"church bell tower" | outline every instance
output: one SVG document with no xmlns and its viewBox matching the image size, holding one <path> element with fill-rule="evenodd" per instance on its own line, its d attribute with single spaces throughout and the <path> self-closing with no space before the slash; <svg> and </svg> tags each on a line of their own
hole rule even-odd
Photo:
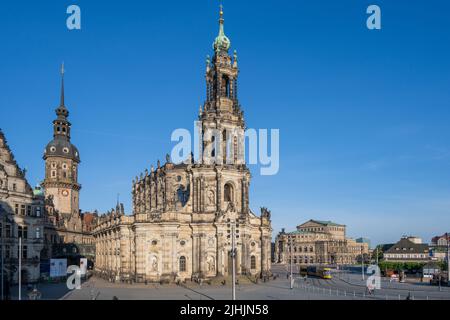
<svg viewBox="0 0 450 320">
<path fill-rule="evenodd" d="M 228 53 L 231 45 L 229 38 L 225 35 L 223 9 L 221 5 L 219 19 L 219 32 L 213 43 L 214 54 L 212 60 L 208 55 L 206 61 L 206 100 L 200 111 L 199 119 L 201 122 L 205 141 L 203 146 L 205 163 L 205 158 L 216 157 L 216 164 L 224 164 L 233 165 L 242 164 L 238 155 L 239 149 L 242 142 L 237 134 L 237 130 L 245 130 L 245 124 L 242 110 L 238 100 L 238 61 L 236 49 L 232 56 Z M 211 129 L 215 131 L 217 136 L 209 136 L 204 133 Z"/>
</svg>

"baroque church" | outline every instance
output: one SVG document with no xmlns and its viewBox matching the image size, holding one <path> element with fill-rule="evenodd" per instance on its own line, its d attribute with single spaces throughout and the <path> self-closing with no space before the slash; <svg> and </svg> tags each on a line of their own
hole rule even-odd
<svg viewBox="0 0 450 320">
<path fill-rule="evenodd" d="M 199 121 L 203 136 L 202 146 L 205 151 L 200 162 L 194 160 L 192 155 L 182 163 L 173 163 L 168 155 L 164 164 L 158 160 L 156 168 L 152 167 L 132 181 L 133 214 L 128 216 L 120 209 L 100 218 L 93 232 L 96 256 L 95 270 L 99 274 L 116 280 L 151 281 L 169 281 L 191 279 L 204 279 L 230 276 L 234 264 L 237 275 L 256 276 L 269 276 L 271 268 L 271 239 L 272 233 L 270 211 L 262 207 L 260 216 L 254 215 L 249 206 L 249 190 L 251 175 L 248 168 L 238 155 L 242 153 L 243 143 L 234 133 L 245 128 L 244 119 L 237 93 L 238 64 L 236 51 L 230 56 L 230 39 L 225 35 L 223 12 L 221 7 L 219 23 L 219 33 L 213 44 L 214 54 L 211 60 L 208 56 L 206 70 L 206 99 L 200 110 Z M 73 156 L 69 169 L 75 176 L 77 160 L 76 149 L 68 147 Z M 77 185 L 68 185 L 69 197 L 75 198 Z M 210 131 L 219 132 L 219 135 L 206 135 Z M 65 148 L 63 143 L 59 148 Z"/>
</svg>

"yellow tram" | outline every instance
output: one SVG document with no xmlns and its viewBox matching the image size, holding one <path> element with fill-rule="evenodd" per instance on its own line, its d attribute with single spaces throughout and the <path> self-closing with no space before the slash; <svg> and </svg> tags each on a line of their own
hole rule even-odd
<svg viewBox="0 0 450 320">
<path fill-rule="evenodd" d="M 300 273 L 302 276 L 306 276 L 305 275 L 318 277 L 324 279 L 332 279 L 331 268 L 327 267 L 319 266 L 301 266 L 300 269 Z"/>
</svg>

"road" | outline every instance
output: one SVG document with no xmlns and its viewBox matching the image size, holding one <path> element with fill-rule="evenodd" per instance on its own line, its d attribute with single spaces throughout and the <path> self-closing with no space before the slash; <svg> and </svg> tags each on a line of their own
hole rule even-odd
<svg viewBox="0 0 450 320">
<path fill-rule="evenodd" d="M 367 275 L 365 275 L 365 280 L 362 280 L 362 273 L 358 272 L 351 272 L 344 270 L 333 272 L 333 279 L 322 279 L 310 277 L 306 280 L 296 275 L 296 279 L 295 286 L 300 289 L 315 292 L 319 295 L 334 294 L 346 297 L 351 296 L 351 297 L 367 299 L 404 300 L 409 294 L 411 299 L 420 300 L 450 300 L 450 288 L 446 287 L 441 288 L 424 283 L 417 282 L 405 283 L 391 282 L 385 278 L 381 278 L 381 289 L 375 291 L 374 295 L 367 295 L 366 288 Z M 284 274 L 285 279 L 289 269 L 287 266 L 276 265 L 272 268 L 274 273 Z"/>
</svg>

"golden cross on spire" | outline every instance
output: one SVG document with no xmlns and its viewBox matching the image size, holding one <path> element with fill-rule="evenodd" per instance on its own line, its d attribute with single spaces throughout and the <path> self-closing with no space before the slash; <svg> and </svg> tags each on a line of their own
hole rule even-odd
<svg viewBox="0 0 450 320">
<path fill-rule="evenodd" d="M 64 76 L 65 70 L 64 66 L 64 62 L 62 62 L 61 69 L 61 75 Z"/>
</svg>

